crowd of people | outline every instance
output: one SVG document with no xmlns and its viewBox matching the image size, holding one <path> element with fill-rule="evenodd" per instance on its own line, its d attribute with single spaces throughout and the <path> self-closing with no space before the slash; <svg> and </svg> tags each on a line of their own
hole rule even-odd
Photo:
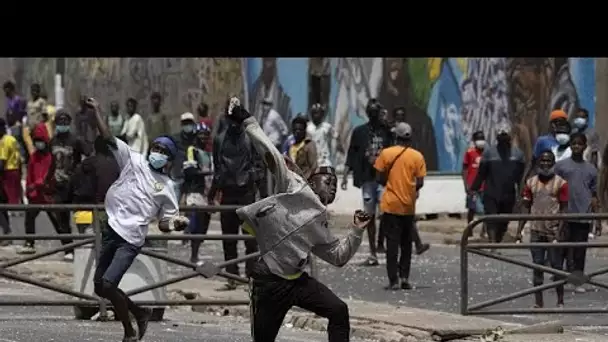
<svg viewBox="0 0 608 342">
<path fill-rule="evenodd" d="M 600 193 L 604 191 L 598 185 L 599 149 L 598 135 L 588 124 L 588 111 L 580 107 L 572 119 L 560 109 L 551 112 L 549 118 L 549 133 L 538 138 L 534 147 L 532 160 L 527 163 L 521 150 L 511 144 L 511 133 L 508 126 L 497 127 L 497 141 L 491 145 L 487 145 L 482 132 L 474 132 L 473 145 L 465 154 L 463 166 L 463 178 L 467 194 L 468 222 L 472 221 L 475 213 L 492 214 L 505 214 L 517 212 L 548 215 L 561 213 L 584 214 L 600 212 Z M 602 226 L 599 220 L 573 219 L 564 221 L 554 220 L 529 222 L 529 242 L 586 242 L 602 232 Z M 531 247 L 532 262 L 541 265 L 549 265 L 553 268 L 579 274 L 585 271 L 586 247 L 560 248 Z M 508 230 L 508 221 L 489 221 L 482 229 L 479 236 L 495 243 L 502 242 Z M 543 272 L 534 269 L 532 282 L 536 287 L 543 284 Z M 516 241 L 522 242 L 526 221 L 520 221 L 515 236 Z M 556 306 L 564 306 L 564 287 L 558 285 Z M 543 292 L 536 292 L 534 307 L 544 308 Z M 586 288 L 579 286 L 574 288 L 576 293 L 584 293 Z"/>
<path fill-rule="evenodd" d="M 14 83 L 6 82 L 3 87 L 7 99 L 6 116 L 0 119 L 0 176 L 2 201 L 9 204 L 30 203 L 34 204 L 105 203 L 108 191 L 120 178 L 124 167 L 98 130 L 99 109 L 94 109 L 86 96 L 81 98 L 81 108 L 73 114 L 51 105 L 40 84 L 32 84 L 29 100 L 18 94 Z M 502 214 L 522 211 L 539 214 L 599 212 L 598 186 L 599 145 L 597 132 L 588 127 L 589 113 L 581 107 L 571 119 L 563 110 L 554 110 L 550 115 L 550 133 L 538 138 L 533 151 L 533 160 L 526 161 L 523 152 L 512 144 L 510 126 L 496 126 L 497 141 L 487 142 L 481 130 L 472 134 L 472 147 L 464 154 L 462 174 L 466 192 L 467 221 L 471 222 L 476 214 Z M 111 136 L 139 154 L 148 156 L 151 167 L 164 168 L 167 158 L 153 150 L 161 136 L 176 147 L 167 171 L 179 204 L 198 206 L 214 204 L 247 206 L 271 195 L 277 179 L 268 179 L 268 169 L 256 143 L 240 122 L 231 119 L 224 112 L 214 123 L 209 116 L 209 107 L 203 102 L 197 108 L 197 115 L 187 112 L 180 115 L 180 131 L 171 135 L 170 117 L 162 111 L 162 95 L 154 92 L 150 97 L 151 112 L 144 115 L 138 114 L 138 101 L 130 97 L 126 102 L 124 115 L 118 102 L 110 102 L 103 123 Z M 406 122 L 407 109 L 400 106 L 388 112 L 378 100 L 371 98 L 366 107 L 367 122 L 352 130 L 340 187 L 347 191 L 351 172 L 354 187 L 360 188 L 365 213 L 380 220 L 371 220 L 366 227 L 370 253 L 363 266 L 378 266 L 378 253 L 386 253 L 387 290 L 411 289 L 410 270 L 412 253 L 423 254 L 431 245 L 422 242 L 416 226 L 416 201 L 427 171 L 424 156 L 411 126 Z M 331 151 L 337 135 L 326 119 L 326 109 L 320 104 L 311 105 L 309 112 L 296 115 L 288 127 L 269 99 L 263 99 L 260 113 L 255 118 L 273 146 L 291 162 L 306 181 L 320 174 L 335 174 Z M 568 222 L 552 221 L 535 221 L 530 224 L 530 242 L 560 241 L 583 242 L 601 233 L 601 222 L 573 220 Z M 585 264 L 585 248 L 557 249 L 532 248 L 533 262 L 571 271 L 583 271 Z M 72 218 L 79 232 L 91 231 L 92 212 L 80 211 L 72 214 L 65 212 L 46 213 L 58 234 L 70 234 Z M 204 235 L 209 227 L 211 212 L 191 213 L 185 233 Z M 503 241 L 509 222 L 487 222 L 479 235 L 496 243 Z M 239 234 L 243 221 L 236 212 L 221 212 L 220 217 L 222 234 Z M 237 258 L 237 240 L 222 241 L 225 260 Z M 35 235 L 37 211 L 28 211 L 25 216 L 25 232 Z M 11 234 L 11 213 L 1 211 L 0 222 L 4 234 Z M 199 263 L 200 240 L 189 241 L 192 263 Z M 31 254 L 36 252 L 33 240 L 27 240 L 18 253 Z M 245 241 L 246 253 L 252 253 L 258 250 L 257 241 Z M 250 260 L 245 267 L 246 276 L 254 274 L 255 262 Z M 522 241 L 525 222 L 520 222 L 515 236 Z M 542 284 L 543 274 L 535 271 L 533 281 L 535 285 Z M 228 267 L 227 272 L 236 275 L 241 274 L 237 264 Z M 238 284 L 228 279 L 225 290 L 234 290 Z M 558 305 L 563 305 L 563 288 L 558 288 Z M 541 293 L 536 299 L 536 307 L 544 307 Z M 64 258 L 73 261 L 73 252 L 67 249 Z M 62 239 L 62 245 L 71 243 L 70 239 Z M 19 186 L 24 178 L 26 187 Z"/>
</svg>

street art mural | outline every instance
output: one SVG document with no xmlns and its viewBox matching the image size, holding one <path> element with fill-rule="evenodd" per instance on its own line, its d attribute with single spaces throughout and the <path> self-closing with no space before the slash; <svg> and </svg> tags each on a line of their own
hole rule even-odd
<svg viewBox="0 0 608 342">
<path fill-rule="evenodd" d="M 508 123 L 513 127 L 514 143 L 523 149 L 529 160 L 534 140 L 548 129 L 548 115 L 552 109 L 560 108 L 572 115 L 577 108 L 583 107 L 589 110 L 591 125 L 595 117 L 595 73 L 594 60 L 589 58 L 351 58 L 333 58 L 332 62 L 331 103 L 330 121 L 338 131 L 338 141 L 334 155 L 339 165 L 343 158 L 353 128 L 365 122 L 365 105 L 369 98 L 378 98 L 390 113 L 395 107 L 406 107 L 407 120 L 413 127 L 415 145 L 425 156 L 429 170 L 448 172 L 460 172 L 463 154 L 468 147 L 472 133 L 480 129 L 485 133 L 489 142 L 495 141 L 495 128 L 501 123 Z"/>
<path fill-rule="evenodd" d="M 245 81 L 248 97 L 247 99 L 249 111 L 259 120 L 262 116 L 262 100 L 267 99 L 272 101 L 272 106 L 289 126 L 292 118 L 299 113 L 307 111 L 308 103 L 308 58 L 246 58 L 246 77 Z"/>
</svg>

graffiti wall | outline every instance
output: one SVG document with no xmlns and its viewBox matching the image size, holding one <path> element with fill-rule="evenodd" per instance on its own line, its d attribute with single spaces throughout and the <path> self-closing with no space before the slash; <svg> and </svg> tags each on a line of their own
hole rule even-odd
<svg viewBox="0 0 608 342">
<path fill-rule="evenodd" d="M 330 79 L 327 121 L 333 125 L 338 137 L 332 154 L 337 167 L 343 163 L 353 128 L 366 122 L 365 107 L 369 98 L 378 98 L 390 113 L 395 107 L 406 107 L 407 122 L 411 124 L 415 135 L 415 147 L 425 155 L 429 171 L 460 172 L 463 154 L 469 146 L 472 133 L 478 130 L 483 131 L 490 142 L 495 140 L 495 128 L 501 123 L 511 124 L 515 142 L 530 158 L 533 141 L 548 130 L 548 115 L 552 109 L 561 108 L 571 115 L 581 106 L 589 110 L 591 126 L 595 120 L 595 61 L 590 58 L 330 58 L 328 71 Z M 247 83 L 250 107 L 254 108 L 262 99 L 260 84 L 265 84 L 279 111 L 286 121 L 309 107 L 310 90 L 305 88 L 312 74 L 319 74 L 311 68 L 305 58 L 290 59 L 286 58 L 271 59 L 249 58 L 247 65 Z"/>
</svg>

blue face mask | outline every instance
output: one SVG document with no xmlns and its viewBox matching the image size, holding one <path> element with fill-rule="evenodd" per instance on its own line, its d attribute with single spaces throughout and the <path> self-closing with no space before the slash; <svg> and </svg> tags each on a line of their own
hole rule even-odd
<svg viewBox="0 0 608 342">
<path fill-rule="evenodd" d="M 68 125 L 57 125 L 55 129 L 57 133 L 66 133 L 70 131 L 70 126 Z"/>
<path fill-rule="evenodd" d="M 151 152 L 148 157 L 148 161 L 152 168 L 156 170 L 159 170 L 163 168 L 168 162 L 168 156 L 165 155 L 161 153 L 155 152 Z"/>
<path fill-rule="evenodd" d="M 575 119 L 574 120 L 573 122 L 575 127 L 580 129 L 585 127 L 587 124 L 587 119 L 580 117 L 579 117 Z"/>
<path fill-rule="evenodd" d="M 182 131 L 185 133 L 190 133 L 194 132 L 195 126 L 196 125 L 192 125 L 188 124 L 190 125 L 183 125 L 182 127 Z"/>
</svg>

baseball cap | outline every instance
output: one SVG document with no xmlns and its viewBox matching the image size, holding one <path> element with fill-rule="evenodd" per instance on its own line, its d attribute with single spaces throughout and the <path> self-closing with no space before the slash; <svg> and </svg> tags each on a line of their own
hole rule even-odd
<svg viewBox="0 0 608 342">
<path fill-rule="evenodd" d="M 185 121 L 189 120 L 192 121 L 196 121 L 194 116 L 193 114 L 189 112 L 186 112 L 182 114 L 180 118 L 181 121 Z"/>
<path fill-rule="evenodd" d="M 505 134 L 510 135 L 511 133 L 511 126 L 505 123 L 500 123 L 502 124 L 499 124 L 496 130 L 496 134 L 498 135 Z"/>
<path fill-rule="evenodd" d="M 550 115 L 550 120 L 548 121 L 551 121 L 559 119 L 568 119 L 568 117 L 567 113 L 562 110 L 558 110 L 553 110 Z"/>
<path fill-rule="evenodd" d="M 153 142 L 153 144 L 158 144 L 166 148 L 172 158 L 176 156 L 177 152 L 177 147 L 175 143 L 170 137 L 164 136 L 160 136 L 156 138 L 155 138 Z"/>
<path fill-rule="evenodd" d="M 412 129 L 410 125 L 404 122 L 400 122 L 390 130 L 398 137 L 403 138 L 407 138 L 411 137 L 412 131 Z"/>
</svg>

